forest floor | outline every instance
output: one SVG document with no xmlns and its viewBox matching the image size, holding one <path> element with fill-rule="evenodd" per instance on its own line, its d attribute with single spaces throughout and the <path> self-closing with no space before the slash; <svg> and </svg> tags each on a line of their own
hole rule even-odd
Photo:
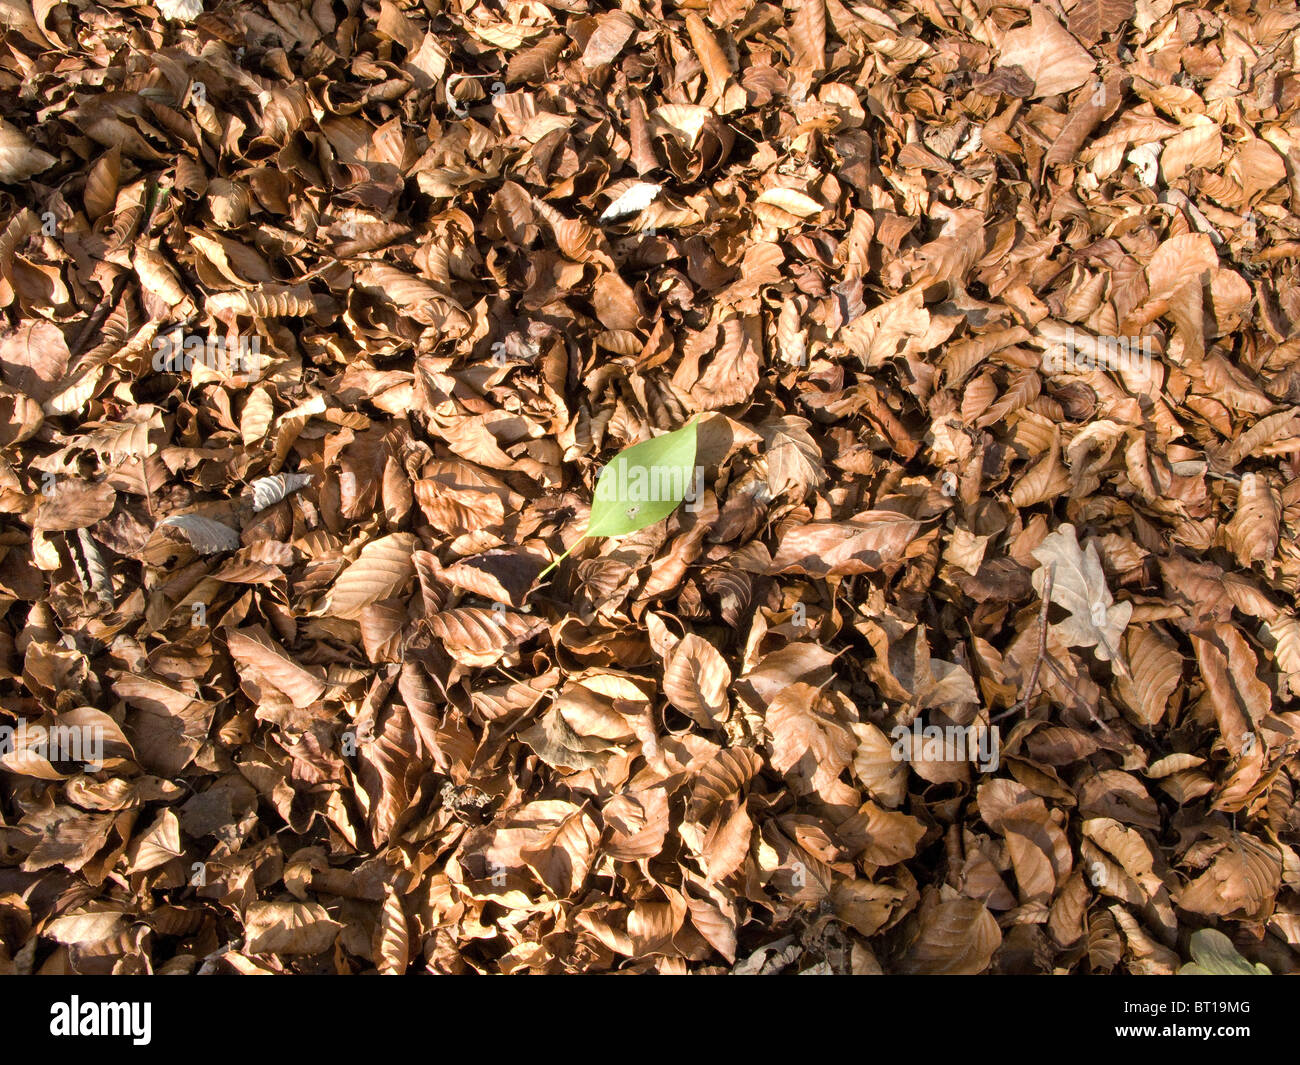
<svg viewBox="0 0 1300 1065">
<path fill-rule="evenodd" d="M 817 0 L 596 4 L 583 0 L 240 0 L 1 2 L 0 115 L 0 970 L 12 972 L 537 972 L 1173 973 L 1188 963 L 1300 972 L 1300 630 L 1294 601 L 1300 578 L 1300 13 L 1293 2 Z M 628 534 L 584 537 L 600 472 L 662 472 L 620 452 L 685 427 L 695 440 L 681 485 L 616 489 Z"/>
</svg>

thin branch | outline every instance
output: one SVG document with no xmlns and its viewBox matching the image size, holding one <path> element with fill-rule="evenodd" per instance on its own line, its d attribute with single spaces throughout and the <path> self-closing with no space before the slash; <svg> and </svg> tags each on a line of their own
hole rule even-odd
<svg viewBox="0 0 1300 1065">
<path fill-rule="evenodd" d="M 1055 563 L 1051 563 L 1048 569 L 1043 588 L 1039 622 L 1039 637 L 1037 653 L 1024 696 L 1004 712 L 991 718 L 990 725 L 1027 707 L 1035 691 L 1046 652 L 1048 625 L 1048 616 L 1054 580 Z"/>
</svg>

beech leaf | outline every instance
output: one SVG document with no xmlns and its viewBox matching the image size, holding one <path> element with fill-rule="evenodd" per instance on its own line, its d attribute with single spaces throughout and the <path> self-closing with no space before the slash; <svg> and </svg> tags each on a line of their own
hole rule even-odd
<svg viewBox="0 0 1300 1065">
<path fill-rule="evenodd" d="M 697 422 L 693 420 L 684 427 L 624 449 L 601 470 L 594 493 L 588 524 L 583 537 L 619 537 L 634 533 L 666 518 L 696 489 L 695 466 L 697 442 Z M 566 551 L 538 576 L 543 576 L 557 565 L 570 551 Z"/>
<path fill-rule="evenodd" d="M 1063 641 L 1071 647 L 1095 648 L 1096 655 L 1103 660 L 1115 658 L 1121 645 L 1120 640 L 1133 612 L 1132 603 L 1113 601 L 1096 548 L 1091 542 L 1085 551 L 1080 549 L 1074 526 L 1067 523 L 1048 536 L 1031 554 L 1042 564 L 1031 577 L 1035 588 L 1041 597 L 1049 566 L 1054 569 L 1051 600 L 1070 612 L 1070 618 L 1053 626 Z"/>
<path fill-rule="evenodd" d="M 1240 955 L 1229 938 L 1221 932 L 1214 929 L 1202 929 L 1192 934 L 1190 945 L 1192 960 L 1181 966 L 1178 971 L 1179 975 L 1233 976 L 1238 975 L 1271 975 L 1269 968 L 1261 963 L 1251 963 Z"/>
</svg>

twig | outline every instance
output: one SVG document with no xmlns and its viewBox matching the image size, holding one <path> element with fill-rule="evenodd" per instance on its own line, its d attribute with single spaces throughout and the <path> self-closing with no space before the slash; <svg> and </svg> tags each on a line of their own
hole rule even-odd
<svg viewBox="0 0 1300 1065">
<path fill-rule="evenodd" d="M 1054 579 L 1055 562 L 1049 566 L 1044 583 L 1039 623 L 1039 638 L 1037 654 L 1029 679 L 1025 695 L 1004 712 L 991 718 L 990 724 L 1012 715 L 1022 708 L 1026 708 L 1034 693 L 1046 653 L 1048 622 L 1048 616 Z"/>
<path fill-rule="evenodd" d="M 1110 661 L 1120 674 L 1122 676 L 1131 679 L 1131 674 L 1124 660 L 1110 646 L 1104 635 L 1099 628 L 1098 633 L 1099 641 L 1110 657 Z"/>
<path fill-rule="evenodd" d="M 1103 730 L 1107 735 L 1118 743 L 1123 744 L 1124 740 L 1103 720 L 1099 716 L 1090 703 L 1073 687 L 1063 669 L 1055 660 L 1050 658 L 1046 661 L 1056 674 L 1058 679 L 1068 692 L 1073 695 L 1093 723 Z"/>
</svg>

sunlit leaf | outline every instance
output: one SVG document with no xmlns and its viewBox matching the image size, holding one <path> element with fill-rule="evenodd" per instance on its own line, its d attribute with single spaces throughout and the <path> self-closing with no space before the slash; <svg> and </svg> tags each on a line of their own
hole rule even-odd
<svg viewBox="0 0 1300 1065">
<path fill-rule="evenodd" d="M 697 427 L 694 421 L 683 428 L 630 447 L 621 452 L 602 470 L 596 486 L 586 536 L 617 537 L 636 532 L 665 518 L 675 510 L 692 488 L 697 440 Z"/>
<path fill-rule="evenodd" d="M 695 464 L 697 444 L 697 423 L 693 421 L 682 428 L 626 448 L 603 468 L 597 482 L 587 527 L 582 537 L 621 537 L 636 532 L 668 517 L 696 489 Z M 544 576 L 567 555 L 567 551 L 539 576 Z"/>
</svg>

